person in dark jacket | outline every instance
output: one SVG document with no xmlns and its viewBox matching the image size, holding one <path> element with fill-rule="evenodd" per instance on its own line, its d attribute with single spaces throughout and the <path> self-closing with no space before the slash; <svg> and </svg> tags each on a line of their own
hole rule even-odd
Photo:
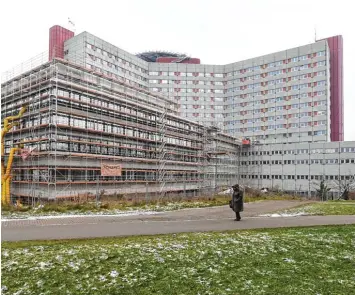
<svg viewBox="0 0 355 295">
<path fill-rule="evenodd" d="M 231 206 L 234 212 L 236 213 L 236 217 L 235 221 L 240 221 L 241 219 L 240 212 L 244 211 L 243 210 L 243 192 L 240 188 L 238 184 L 237 184 L 232 187 L 233 188 L 233 192 L 232 197 Z"/>
</svg>

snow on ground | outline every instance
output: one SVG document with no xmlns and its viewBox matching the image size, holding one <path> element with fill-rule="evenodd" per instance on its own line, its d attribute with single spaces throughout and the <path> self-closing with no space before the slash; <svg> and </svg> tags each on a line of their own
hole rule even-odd
<svg viewBox="0 0 355 295">
<path fill-rule="evenodd" d="M 1 220 L 1 222 L 11 221 L 15 220 L 19 221 L 20 220 L 35 220 L 52 219 L 73 218 L 97 217 L 123 217 L 128 216 L 149 215 L 155 215 L 163 213 L 164 212 L 148 211 L 144 211 L 136 210 L 134 211 L 120 211 L 113 214 L 104 214 L 99 212 L 95 213 L 81 214 L 66 214 L 56 215 L 34 216 L 23 216 L 16 218 L 17 217 L 15 216 L 3 216 Z"/>
<path fill-rule="evenodd" d="M 127 216 L 150 215 L 156 215 L 172 211 L 181 210 L 191 210 L 211 208 L 219 207 L 221 206 L 206 206 L 206 204 L 202 202 L 188 203 L 169 203 L 166 205 L 161 205 L 149 206 L 146 208 L 137 209 L 129 208 L 132 210 L 119 210 L 115 209 L 98 211 L 99 212 L 83 211 L 53 212 L 35 212 L 31 211 L 25 212 L 16 212 L 9 214 L 5 214 L 1 216 L 1 221 L 24 220 L 30 220 L 53 219 L 57 218 L 94 217 L 123 217 Z M 195 207 L 186 207 L 192 205 Z"/>
<path fill-rule="evenodd" d="M 306 216 L 311 214 L 304 212 L 296 212 L 294 213 L 276 213 L 268 214 L 258 215 L 261 217 L 289 217 Z"/>
</svg>

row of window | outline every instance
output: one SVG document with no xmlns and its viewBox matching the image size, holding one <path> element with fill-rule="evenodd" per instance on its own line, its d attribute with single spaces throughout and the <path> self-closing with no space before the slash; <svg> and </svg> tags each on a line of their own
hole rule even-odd
<svg viewBox="0 0 355 295">
<path fill-rule="evenodd" d="M 272 175 L 268 174 L 264 175 L 260 174 L 261 175 L 249 174 L 242 174 L 241 177 L 243 179 L 269 179 L 290 180 L 350 180 L 352 176 L 348 175 Z"/>
<path fill-rule="evenodd" d="M 113 101 L 106 101 L 105 99 L 92 96 L 85 94 L 75 92 L 62 89 L 58 89 L 56 93 L 58 96 L 62 96 L 66 98 L 71 98 L 77 100 L 77 103 L 73 102 L 74 101 L 69 102 L 64 100 L 58 99 L 58 102 L 69 103 L 71 107 L 80 106 L 86 105 L 84 103 L 89 103 L 97 107 L 96 111 L 105 110 L 115 111 L 115 118 L 119 118 L 119 113 L 128 114 L 131 116 L 142 118 L 147 120 L 156 121 L 158 120 L 160 114 L 158 113 L 153 114 L 151 113 L 145 112 L 133 105 L 125 104 L 114 103 Z M 194 131 L 198 130 L 194 126 L 177 120 L 174 120 L 170 117 L 166 117 L 165 121 L 168 125 L 188 130 Z"/>
<path fill-rule="evenodd" d="M 113 63 L 111 63 L 103 59 L 102 59 L 90 54 L 87 55 L 91 61 L 90 63 L 97 67 L 99 67 L 101 68 L 102 66 L 113 69 L 124 74 L 126 74 L 126 73 L 139 80 L 141 80 L 146 82 L 149 80 L 148 79 L 142 76 L 137 74 L 132 71 L 130 71 L 123 67 L 121 67 Z"/>
<path fill-rule="evenodd" d="M 283 155 L 292 154 L 296 155 L 301 154 L 321 154 L 325 153 L 329 154 L 336 153 L 355 153 L 355 147 L 343 147 L 341 148 L 327 148 L 323 149 L 319 148 L 313 149 L 297 149 L 283 150 L 261 151 L 256 151 L 242 152 L 242 156 L 252 156 L 271 155 Z"/>
<path fill-rule="evenodd" d="M 281 115 L 277 116 L 272 116 L 261 118 L 246 119 L 242 120 L 227 121 L 226 124 L 232 125 L 239 124 L 251 124 L 263 122 L 267 121 L 272 122 L 279 121 L 277 120 L 281 120 L 283 121 L 288 119 L 289 118 L 299 118 L 299 116 L 293 116 L 289 117 L 286 115 Z M 326 125 L 326 120 L 321 120 L 319 121 L 313 121 L 313 125 L 317 126 L 318 125 Z M 291 127 L 297 127 L 299 126 L 298 123 L 290 123 Z M 298 114 L 291 114 L 294 115 L 300 115 Z M 268 124 L 273 124 L 271 123 L 270 123 Z"/>
<path fill-rule="evenodd" d="M 178 80 L 156 79 L 152 79 L 148 81 L 151 84 L 169 84 L 192 85 L 216 85 L 220 86 L 229 85 L 261 78 L 259 74 L 258 75 L 246 77 L 247 78 L 240 78 L 239 80 L 221 81 L 214 81 L 192 80 Z M 283 83 L 287 83 L 289 81 L 295 81 L 299 80 L 308 79 L 311 77 L 319 76 L 323 76 L 327 73 L 324 71 L 318 71 L 320 72 L 315 72 L 310 75 L 306 74 L 291 76 L 287 78 L 284 78 L 261 82 L 251 84 L 247 84 L 247 88 L 254 88 L 264 86 L 262 87 L 268 86 L 275 85 Z"/>
<path fill-rule="evenodd" d="M 323 71 L 315 71 L 311 73 L 290 76 L 283 78 L 275 79 L 275 78 L 270 80 L 261 82 L 262 86 L 266 86 L 279 84 L 288 82 L 293 81 L 308 79 L 319 76 L 324 76 L 326 75 L 326 71 L 322 70 Z M 267 77 L 264 73 L 263 77 L 262 74 L 257 74 L 255 75 L 249 76 L 237 79 L 231 80 L 229 80 L 225 83 L 228 85 L 234 84 L 238 84 L 242 82 L 256 80 Z M 273 72 L 273 75 L 270 75 L 273 77 L 278 74 L 282 74 L 280 73 L 282 72 L 278 71 L 277 72 Z"/>
<path fill-rule="evenodd" d="M 326 66 L 326 62 L 327 61 L 323 60 L 318 62 L 310 63 L 298 66 L 290 67 L 282 69 L 265 72 L 259 74 L 242 77 L 234 82 L 243 82 L 249 80 L 254 80 L 268 77 L 269 76 L 276 76 L 287 73 L 292 72 L 300 71 L 308 69 L 317 67 Z M 222 78 L 236 76 L 249 72 L 249 71 L 240 70 L 234 72 L 234 75 L 209 73 L 197 72 L 183 73 L 185 72 L 163 72 L 161 71 L 149 72 L 149 76 L 163 76 L 196 77 L 217 77 Z M 257 70 L 261 70 L 260 66 Z"/>
<path fill-rule="evenodd" d="M 222 86 L 226 85 L 226 82 L 216 81 L 202 81 L 194 80 L 196 81 L 190 80 L 159 80 L 153 79 L 155 80 L 149 80 L 149 83 L 152 84 L 169 84 L 192 85 L 213 85 Z"/>
<path fill-rule="evenodd" d="M 243 102 L 234 104 L 234 106 L 242 107 L 252 106 L 256 105 L 272 103 L 282 102 L 288 97 L 284 96 L 283 97 L 271 98 L 270 99 L 258 100 L 250 102 Z M 284 106 L 283 105 L 284 109 L 294 109 L 310 107 L 314 106 L 318 106 L 327 105 L 327 101 L 326 100 L 322 100 L 320 101 L 316 101 L 304 103 L 294 103 L 290 105 Z M 230 106 L 227 107 L 230 108 Z"/>
<path fill-rule="evenodd" d="M 195 89 L 189 88 L 190 89 L 182 88 L 163 88 L 154 87 L 150 88 L 150 91 L 155 92 L 160 92 L 169 93 L 167 92 L 173 93 L 171 92 L 180 93 L 211 93 L 222 94 L 226 92 L 226 90 L 222 89 L 201 89 L 193 88 Z"/>
<path fill-rule="evenodd" d="M 266 64 L 254 66 L 227 73 L 222 74 L 218 73 L 194 72 L 187 73 L 181 72 L 173 72 L 153 71 L 149 72 L 149 76 L 186 76 L 190 77 L 194 76 L 199 77 L 230 77 L 245 73 L 262 70 L 264 69 L 271 68 L 279 66 L 293 62 L 296 62 L 310 59 L 316 57 L 326 56 L 326 51 L 319 51 L 319 52 L 311 54 L 299 56 L 287 59 L 277 61 Z"/>
<path fill-rule="evenodd" d="M 268 103 L 270 99 L 271 101 L 272 102 L 278 100 L 278 101 L 287 100 L 285 101 L 296 99 L 312 97 L 325 95 L 327 91 L 323 90 L 318 91 L 305 93 L 295 94 L 290 95 L 280 96 L 273 98 L 266 98 L 261 100 L 260 103 Z M 276 92 L 274 91 L 260 91 L 256 92 L 253 92 L 230 96 L 227 97 L 227 100 L 232 101 L 235 99 L 241 99 L 250 98 L 254 99 L 258 96 L 264 96 L 269 94 L 273 94 Z"/>
<path fill-rule="evenodd" d="M 300 90 L 306 88 L 318 87 L 322 86 L 326 86 L 326 80 L 321 80 L 323 81 L 312 82 L 300 84 L 298 84 L 290 86 L 285 86 L 273 89 L 269 89 L 256 92 L 259 94 L 255 94 L 255 92 L 253 92 L 255 97 L 255 95 L 261 95 L 278 93 L 287 91 L 296 90 Z M 228 93 L 242 91 L 248 89 L 254 89 L 258 88 L 262 86 L 261 83 L 253 83 L 255 84 L 244 85 L 237 87 L 230 88 L 226 89 L 227 94 Z"/>
<path fill-rule="evenodd" d="M 86 47 L 96 52 L 97 52 L 103 56 L 113 59 L 111 60 L 117 62 L 121 63 L 126 66 L 141 72 L 145 74 L 149 73 L 148 72 L 147 70 L 132 63 L 122 58 L 107 51 L 92 44 L 88 43 L 86 43 Z"/>
<path fill-rule="evenodd" d="M 246 110 L 239 111 L 239 116 L 254 114 L 258 114 L 270 112 L 280 111 L 292 109 L 299 109 L 304 108 L 298 105 L 300 104 L 294 104 L 293 107 L 290 105 L 287 106 L 283 105 L 272 107 L 258 109 Z M 327 111 L 323 110 L 318 110 L 320 111 L 308 112 L 304 112 L 292 114 L 289 114 L 288 118 L 298 118 L 314 116 L 325 115 Z M 308 105 L 305 107 L 309 107 Z"/>
<path fill-rule="evenodd" d="M 315 126 L 319 126 L 315 124 L 312 125 L 312 122 L 308 122 L 306 123 L 301 123 L 281 124 L 277 124 L 266 126 L 261 126 L 242 128 L 237 128 L 234 130 L 241 132 L 256 132 L 270 130 L 288 129 L 297 128 L 303 128 Z M 319 130 L 315 131 L 309 131 L 309 136 L 313 136 L 326 135 L 326 130 Z"/>
<path fill-rule="evenodd" d="M 355 163 L 355 158 L 353 159 L 316 159 L 308 160 L 310 159 L 289 160 L 275 160 L 245 161 L 241 161 L 241 165 L 243 166 L 258 165 L 288 165 L 305 164 L 309 165 L 310 164 L 350 164 Z"/>
<path fill-rule="evenodd" d="M 152 171 L 131 171 L 123 170 L 121 176 L 110 176 L 102 177 L 100 171 L 96 170 L 89 170 L 83 171 L 58 169 L 48 174 L 48 170 L 34 170 L 22 170 L 17 172 L 14 178 L 15 181 L 44 181 L 48 182 L 65 181 L 71 182 L 80 181 L 97 181 L 98 177 L 100 177 L 100 181 L 110 181 L 108 180 L 117 181 L 159 181 L 159 173 Z M 199 175 L 195 172 L 186 173 L 185 171 L 180 171 L 173 173 L 166 173 L 164 179 L 167 181 L 172 180 L 179 181 L 194 181 L 199 180 Z"/>
<path fill-rule="evenodd" d="M 129 76 L 135 78 L 135 74 L 129 71 L 126 72 L 124 76 L 114 73 L 110 70 L 105 70 L 102 68 L 91 64 L 87 64 L 86 67 L 89 69 L 107 76 L 107 77 L 121 81 L 136 87 L 148 90 L 149 88 L 143 84 L 139 83 L 138 83 L 130 78 L 126 77 Z"/>
</svg>

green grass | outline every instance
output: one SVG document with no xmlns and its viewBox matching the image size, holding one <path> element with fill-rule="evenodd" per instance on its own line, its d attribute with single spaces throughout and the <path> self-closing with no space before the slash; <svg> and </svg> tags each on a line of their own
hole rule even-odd
<svg viewBox="0 0 355 295">
<path fill-rule="evenodd" d="M 300 212 L 310 215 L 355 215 L 355 201 L 329 201 L 325 202 L 319 202 L 300 206 L 286 210 L 278 212 L 277 213 L 283 214 L 302 213 Z"/>
<path fill-rule="evenodd" d="M 151 201 L 145 202 L 144 200 L 138 201 L 107 201 L 96 204 L 95 202 L 87 202 L 77 203 L 73 202 L 55 203 L 48 203 L 36 208 L 32 208 L 27 206 L 18 207 L 10 206 L 2 206 L 2 217 L 9 218 L 26 218 L 30 216 L 42 216 L 70 214 L 76 215 L 99 214 L 117 214 L 129 211 L 154 211 L 158 212 L 163 211 L 170 211 L 191 208 L 199 208 L 228 205 L 231 196 L 214 196 L 212 197 L 201 197 L 188 200 L 178 200 L 172 201 L 164 200 L 159 202 L 155 201 Z M 293 200 L 298 198 L 285 195 L 264 195 L 256 197 L 246 195 L 245 200 L 246 203 L 268 200 Z"/>
<path fill-rule="evenodd" d="M 2 294 L 150 294 L 298 294 L 302 295 L 307 294 L 354 294 L 355 286 L 355 251 L 355 225 L 319 227 L 259 230 L 217 233 L 198 233 L 139 237 L 60 241 L 39 241 L 11 243 L 7 242 L 2 243 Z"/>
</svg>

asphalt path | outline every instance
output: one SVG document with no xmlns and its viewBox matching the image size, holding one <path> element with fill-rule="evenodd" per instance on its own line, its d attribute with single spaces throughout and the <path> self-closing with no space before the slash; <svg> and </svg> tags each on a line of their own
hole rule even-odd
<svg viewBox="0 0 355 295">
<path fill-rule="evenodd" d="M 245 204 L 245 211 L 242 215 L 242 220 L 238 222 L 233 220 L 233 212 L 226 206 L 198 209 L 188 209 L 147 215 L 115 216 L 93 216 L 58 218 L 46 218 L 14 220 L 2 220 L 2 241 L 40 240 L 63 239 L 86 238 L 143 235 L 169 234 L 173 233 L 219 231 L 245 229 L 268 228 L 326 225 L 337 224 L 355 224 L 355 216 L 308 216 L 286 217 L 260 217 L 261 214 L 293 207 L 303 204 L 305 202 L 293 201 L 271 201 L 255 203 Z"/>
</svg>

